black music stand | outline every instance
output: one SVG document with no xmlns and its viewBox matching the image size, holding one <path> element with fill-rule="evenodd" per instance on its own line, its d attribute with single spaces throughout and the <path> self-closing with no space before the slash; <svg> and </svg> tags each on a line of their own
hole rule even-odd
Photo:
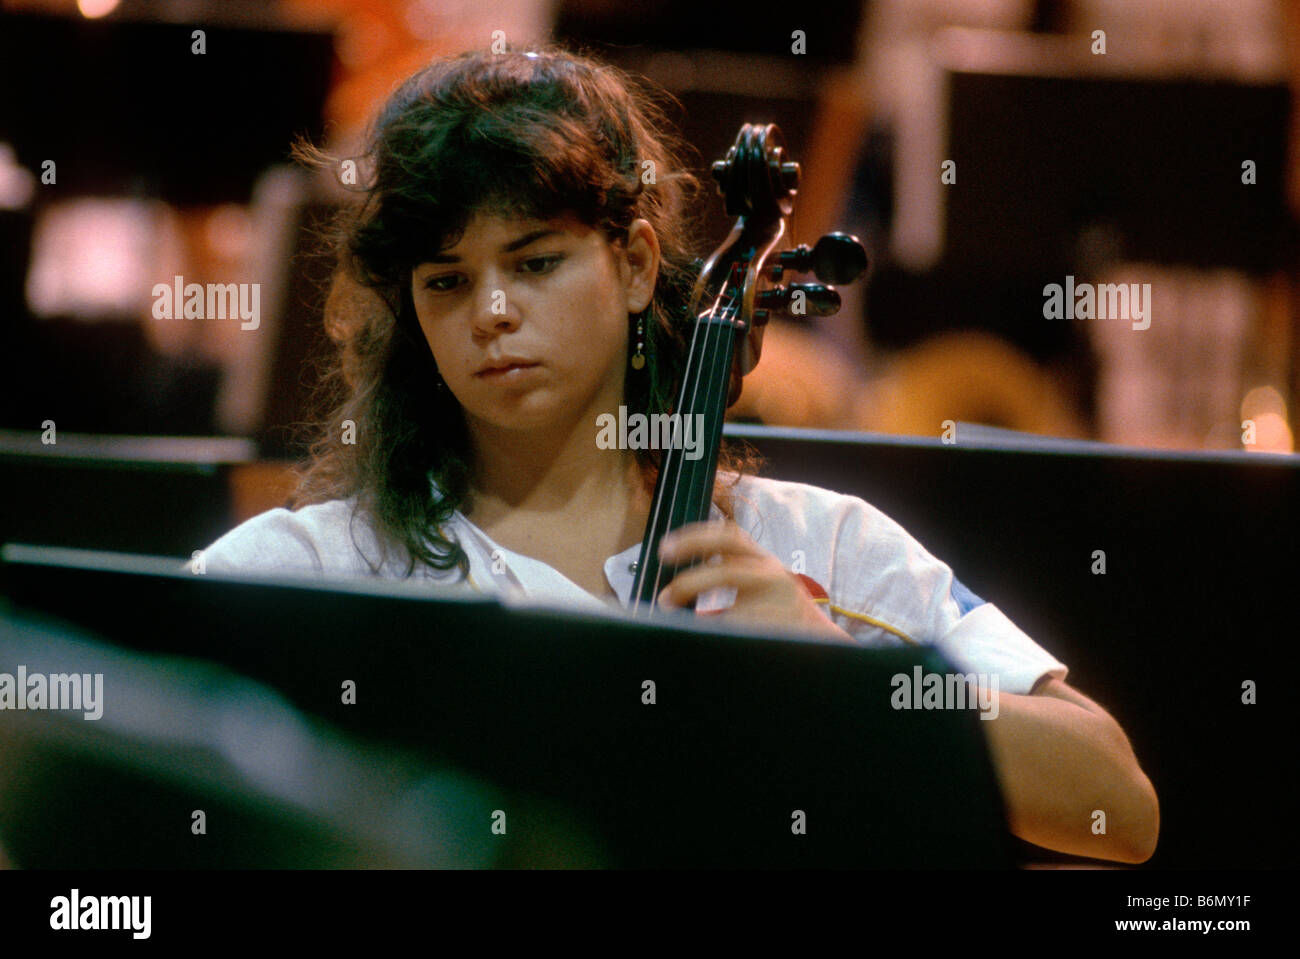
<svg viewBox="0 0 1300 959">
<path fill-rule="evenodd" d="M 13 616 L 55 615 L 101 637 L 99 644 L 133 669 L 106 667 L 102 734 L 120 757 L 141 746 L 121 717 L 148 718 L 156 709 L 140 676 L 173 682 L 166 695 L 211 693 L 176 667 L 212 663 L 273 690 L 278 709 L 295 712 L 317 735 L 347 740 L 357 755 L 416 757 L 464 788 L 425 796 L 441 834 L 420 865 L 464 865 L 445 850 L 474 847 L 471 864 L 643 867 L 999 867 L 1013 864 L 1002 804 L 977 714 L 969 710 L 894 710 L 890 677 L 914 668 L 947 673 L 948 665 L 931 649 L 867 650 L 704 622 L 682 613 L 652 624 L 625 616 L 513 605 L 421 584 L 374 581 L 257 581 L 188 573 L 174 560 L 8 545 L 0 571 Z M 0 835 L 26 844 L 14 857 L 34 865 L 77 866 L 45 855 L 43 841 L 29 833 L 11 798 L 0 803 Z M 201 791 L 250 792 L 239 745 L 225 738 L 232 774 L 210 771 Z M 42 818 L 42 829 L 77 833 L 96 796 L 62 797 L 63 822 Z M 139 837 L 125 835 L 99 861 L 125 867 L 137 862 Z M 195 846 L 188 832 L 179 829 L 171 852 L 156 852 L 149 864 L 161 864 Z M 156 815 L 189 814 L 189 798 L 173 797 Z M 68 653 L 54 667 L 82 671 L 87 654 Z M 11 642 L 0 650 L 10 661 L 39 650 Z M 260 858 L 250 848 L 251 865 L 282 865 L 291 852 Z M 490 832 L 497 809 L 506 812 L 506 836 Z M 196 789 L 180 765 L 171 787 Z M 83 838 L 102 850 L 114 841 L 100 832 Z M 355 704 L 342 702 L 345 681 L 356 683 Z M 655 705 L 643 703 L 646 681 L 655 683 Z M 311 773 L 338 778 L 337 766 Z M 390 775 L 376 758 L 377 780 Z M 794 831 L 798 810 L 807 832 Z"/>
</svg>

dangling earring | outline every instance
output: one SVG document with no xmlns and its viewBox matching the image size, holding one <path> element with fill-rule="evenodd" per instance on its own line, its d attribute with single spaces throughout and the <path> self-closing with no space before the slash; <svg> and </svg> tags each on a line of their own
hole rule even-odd
<svg viewBox="0 0 1300 959">
<path fill-rule="evenodd" d="M 636 351 L 631 359 L 631 365 L 634 370 L 639 370 L 643 368 L 645 364 L 645 356 L 643 351 L 644 343 L 644 317 L 639 315 L 637 324 L 636 335 L 637 340 Z"/>
</svg>

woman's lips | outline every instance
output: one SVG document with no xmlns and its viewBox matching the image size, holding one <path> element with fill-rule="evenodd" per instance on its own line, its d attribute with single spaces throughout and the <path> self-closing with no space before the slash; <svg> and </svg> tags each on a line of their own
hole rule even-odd
<svg viewBox="0 0 1300 959">
<path fill-rule="evenodd" d="M 529 371 L 538 367 L 538 363 L 516 364 L 507 367 L 488 370 L 476 374 L 478 377 L 491 380 L 512 380 L 521 378 L 527 375 Z"/>
</svg>

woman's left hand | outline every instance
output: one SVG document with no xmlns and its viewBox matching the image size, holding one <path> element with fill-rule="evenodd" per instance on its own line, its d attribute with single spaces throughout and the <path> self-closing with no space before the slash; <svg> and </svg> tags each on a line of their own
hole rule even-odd
<svg viewBox="0 0 1300 959">
<path fill-rule="evenodd" d="M 672 532 L 661 541 L 660 558 L 667 565 L 677 565 L 718 555 L 722 562 L 701 564 L 679 572 L 659 594 L 658 604 L 668 608 L 684 605 L 711 589 L 733 587 L 737 590 L 734 606 L 719 613 L 722 617 L 748 623 L 789 627 L 813 632 L 821 636 L 857 645 L 849 635 L 824 615 L 796 575 L 786 570 L 778 558 L 761 547 L 732 520 L 722 520 L 688 524 Z"/>
</svg>

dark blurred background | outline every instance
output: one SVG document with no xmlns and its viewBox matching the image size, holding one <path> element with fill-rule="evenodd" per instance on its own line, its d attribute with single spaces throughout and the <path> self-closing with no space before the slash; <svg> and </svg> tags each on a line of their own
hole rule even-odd
<svg viewBox="0 0 1300 959">
<path fill-rule="evenodd" d="M 671 112 L 692 145 L 699 174 L 724 152 L 742 121 L 776 121 L 805 172 L 792 229 L 799 242 L 838 227 L 858 234 L 872 251 L 871 282 L 848 289 L 839 315 L 805 322 L 777 321 L 732 419 L 760 423 L 938 436 L 946 419 L 1148 448 L 1290 452 L 1297 386 L 1292 92 L 1297 79 L 1294 5 L 1277 0 L 1222 4 L 1003 0 L 975 5 L 929 0 L 821 3 L 800 11 L 797 30 L 751 14 L 746 4 L 559 2 L 187 2 L 8 0 L 0 40 L 0 80 L 15 94 L 0 105 L 0 227 L 6 250 L 0 281 L 8 360 L 0 396 L 0 429 L 30 434 L 52 420 L 63 433 L 245 437 L 264 460 L 297 457 L 312 374 L 303 361 L 324 345 L 318 322 L 328 270 L 310 230 L 341 199 L 332 185 L 288 164 L 288 143 L 299 132 L 338 153 L 348 149 L 391 86 L 431 57 L 490 42 L 494 29 L 516 44 L 559 38 L 651 79 L 676 96 Z M 180 275 L 189 283 L 259 283 L 262 301 L 256 330 L 229 319 L 153 319 L 151 289 Z M 1151 284 L 1153 324 L 1141 331 L 1122 320 L 1045 319 L 1045 285 L 1081 282 Z M 729 228 L 719 200 L 704 211 L 704 254 Z M 193 29 L 203 29 L 204 54 L 193 53 Z"/>
</svg>

